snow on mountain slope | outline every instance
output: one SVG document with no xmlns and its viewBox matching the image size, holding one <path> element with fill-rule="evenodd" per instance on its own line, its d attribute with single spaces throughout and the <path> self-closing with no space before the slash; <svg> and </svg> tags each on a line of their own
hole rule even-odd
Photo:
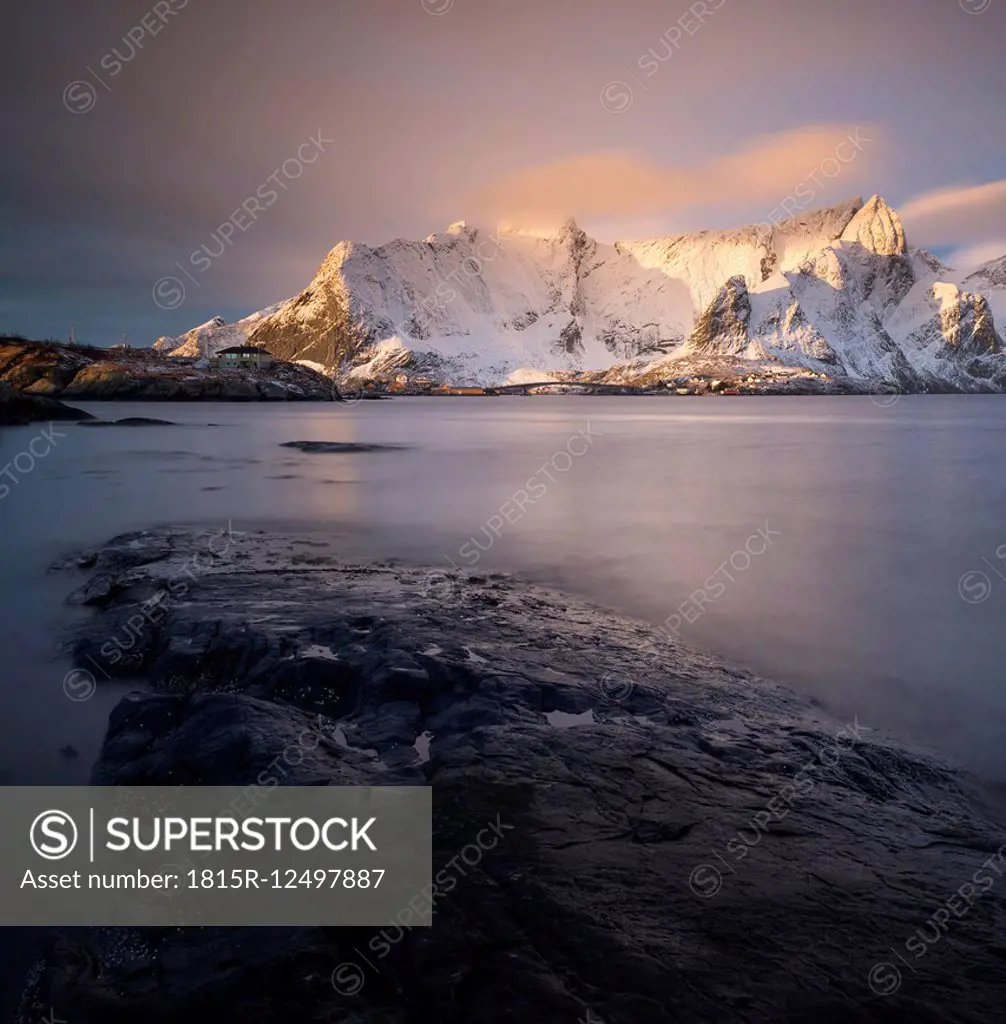
<svg viewBox="0 0 1006 1024">
<path fill-rule="evenodd" d="M 221 349 L 247 343 L 248 336 L 259 322 L 278 311 L 285 303 L 279 303 L 252 314 L 229 325 L 219 315 L 176 338 L 162 337 L 153 343 L 153 348 L 175 356 L 194 358 L 211 356 Z"/>
<path fill-rule="evenodd" d="M 962 281 L 963 286 L 986 296 L 997 324 L 1006 324 L 1006 254 L 1004 256 L 984 264 Z"/>
<path fill-rule="evenodd" d="M 548 235 L 504 227 L 491 232 L 459 222 L 421 241 L 398 240 L 376 248 L 343 241 L 327 255 L 309 286 L 294 298 L 230 325 L 214 320 L 179 338 L 158 341 L 178 355 L 204 354 L 245 341 L 266 347 L 278 357 L 335 367 L 355 380 L 384 380 L 403 369 L 453 383 L 500 383 L 522 369 L 546 376 L 555 372 L 606 371 L 617 380 L 658 379 L 661 373 L 680 375 L 692 361 L 783 364 L 838 376 L 890 382 L 906 390 L 995 389 L 1006 379 L 994 317 L 1006 293 L 1006 256 L 962 280 L 925 250 L 909 250 L 899 216 L 878 196 L 798 215 L 784 222 L 609 245 L 589 238 L 572 220 Z"/>
<path fill-rule="evenodd" d="M 752 283 L 747 273 L 728 280 L 699 317 L 689 338 L 678 350 L 640 371 L 647 381 L 678 377 L 715 359 L 721 372 L 732 362 L 737 373 L 746 365 L 779 363 L 856 380 L 889 384 L 906 391 L 935 390 L 995 390 L 1006 381 L 1006 363 L 986 297 L 955 285 L 952 272 L 924 250 L 909 252 L 899 217 L 876 196 L 857 212 L 838 237 L 791 270 L 780 267 L 760 282 Z"/>
<path fill-rule="evenodd" d="M 689 334 L 695 319 L 726 279 L 740 271 L 759 281 L 767 266 L 791 266 L 839 234 L 860 204 L 851 203 L 770 226 L 609 245 L 593 241 L 571 221 L 553 235 L 543 237 L 508 228 L 493 232 L 468 227 L 463 221 L 420 242 L 397 240 L 376 249 L 343 241 L 330 252 L 307 289 L 293 299 L 228 326 L 213 320 L 178 339 L 160 339 L 158 344 L 180 355 L 211 354 L 219 348 L 251 339 L 284 358 L 330 362 L 352 359 L 364 348 L 396 340 L 431 363 L 444 364 L 485 376 L 526 366 L 558 370 L 605 367 L 620 359 L 671 350 Z M 368 351 L 361 362 L 388 362 L 387 345 L 380 351 Z"/>
</svg>

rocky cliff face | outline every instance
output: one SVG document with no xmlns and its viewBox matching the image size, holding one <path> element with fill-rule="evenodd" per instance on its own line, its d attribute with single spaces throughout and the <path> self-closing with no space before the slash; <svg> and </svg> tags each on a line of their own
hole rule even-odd
<svg viewBox="0 0 1006 1024">
<path fill-rule="evenodd" d="M 375 249 L 344 242 L 331 251 L 304 293 L 231 326 L 212 322 L 195 331 L 202 351 L 248 339 L 288 359 L 302 359 L 337 368 L 356 379 L 383 379 L 402 369 L 457 383 L 498 383 L 519 370 L 550 374 L 608 370 L 625 380 L 650 379 L 664 366 L 673 377 L 688 370 L 688 359 L 722 358 L 744 365 L 788 365 L 858 381 L 883 380 L 908 390 L 987 390 L 999 387 L 997 316 L 1006 317 L 1006 257 L 964 280 L 924 250 L 910 250 L 899 216 L 879 195 L 800 215 L 777 224 L 606 245 L 590 238 L 572 222 L 545 237 L 507 228 L 489 232 L 459 223 L 422 241 L 396 241 Z M 959 316 L 934 294 L 938 285 L 960 288 Z M 991 361 L 978 378 L 969 370 L 976 355 Z M 189 336 L 176 351 L 194 355 L 197 340 Z"/>
<path fill-rule="evenodd" d="M 752 309 L 747 287 L 743 277 L 738 276 L 730 279 L 708 307 L 699 317 L 694 330 L 687 344 L 691 350 L 700 355 L 713 354 L 743 356 L 750 345 L 749 326 Z"/>
</svg>

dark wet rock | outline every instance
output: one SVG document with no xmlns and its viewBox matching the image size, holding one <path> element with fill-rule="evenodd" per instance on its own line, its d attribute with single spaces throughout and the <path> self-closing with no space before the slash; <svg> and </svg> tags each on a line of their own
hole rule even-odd
<svg viewBox="0 0 1006 1024">
<path fill-rule="evenodd" d="M 109 604 L 114 596 L 123 586 L 122 580 L 117 576 L 105 573 L 99 573 L 94 576 L 68 598 L 68 603 L 94 607 L 103 607 Z"/>
<path fill-rule="evenodd" d="M 86 421 L 92 419 L 91 414 L 68 406 L 52 398 L 36 394 L 30 394 L 19 391 L 9 384 L 0 380 L 0 425 L 25 425 L 29 423 L 74 420 Z"/>
<path fill-rule="evenodd" d="M 125 699 L 113 712 L 103 753 L 91 781 L 99 785 L 156 785 L 155 779 L 174 778 L 178 784 L 201 784 L 198 779 L 235 777 L 253 784 L 262 773 L 273 770 L 285 751 L 295 750 L 303 759 L 296 769 L 297 784 L 361 784 L 359 772 L 369 770 L 371 785 L 383 782 L 370 757 L 341 749 L 331 737 L 318 730 L 317 717 L 299 709 L 241 695 L 224 694 L 133 696 Z"/>
<path fill-rule="evenodd" d="M 122 419 L 110 421 L 98 420 L 94 420 L 81 424 L 82 426 L 97 427 L 127 426 L 131 427 L 154 426 L 169 426 L 178 425 L 173 422 L 154 418 L 140 417 L 127 417 Z"/>
<path fill-rule="evenodd" d="M 981 1024 L 1000 1019 L 1005 987 L 1001 922 L 1006 916 L 1004 835 L 973 781 L 932 755 L 883 739 L 857 722 L 833 722 L 786 689 L 683 645 L 652 628 L 512 579 L 369 565 L 295 566 L 289 555 L 298 538 L 256 536 L 239 557 L 192 581 L 187 594 L 146 627 L 140 669 L 156 692 L 128 697 L 113 711 L 94 784 L 252 785 L 282 766 L 282 784 L 432 784 L 434 791 L 434 866 L 440 877 L 433 929 L 364 929 L 194 929 L 78 932 L 47 953 L 27 992 L 20 1024 L 51 1011 L 75 1024 L 333 1021 L 360 1024 L 507 1022 L 650 1024 L 681 1022 Z M 169 554 L 132 567 L 129 587 L 84 625 L 78 641 L 96 647 L 206 541 L 177 532 L 145 535 L 144 548 Z M 944 927 L 917 960 L 906 945 L 992 857 L 991 886 Z M 495 821 L 501 842 L 472 866 L 457 860 L 462 848 Z M 899 991 L 882 998 L 869 984 L 876 964 L 892 964 L 902 972 Z M 339 995 L 329 978 L 347 962 L 362 971 L 363 988 L 353 996 Z M 118 563 L 135 549 L 136 535 L 115 541 L 97 563 Z M 891 971 L 872 979 L 883 990 Z"/>
<path fill-rule="evenodd" d="M 176 535 L 170 531 L 139 531 L 120 535 L 111 543 L 96 551 L 83 552 L 55 562 L 52 567 L 53 572 L 74 568 L 99 570 L 78 592 L 83 593 L 91 589 L 100 590 L 103 576 L 119 574 L 126 570 L 149 565 L 150 563 L 167 559 L 177 552 L 175 540 Z"/>
<path fill-rule="evenodd" d="M 296 448 L 302 451 L 312 453 L 347 453 L 374 452 L 392 450 L 402 450 L 409 447 L 405 445 L 370 443 L 309 441 L 292 441 L 281 443 L 280 447 Z"/>
</svg>

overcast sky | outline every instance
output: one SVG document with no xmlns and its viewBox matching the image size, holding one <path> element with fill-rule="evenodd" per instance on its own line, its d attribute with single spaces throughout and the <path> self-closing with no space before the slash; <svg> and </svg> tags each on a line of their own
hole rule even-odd
<svg viewBox="0 0 1006 1024">
<path fill-rule="evenodd" d="M 489 226 L 505 219 L 536 229 L 570 216 L 603 241 L 777 219 L 784 201 L 793 211 L 878 192 L 904 212 L 909 244 L 927 245 L 966 261 L 1006 254 L 1006 0 L 699 0 L 347 0 L 38 0 L 5 9 L 0 44 L 7 81 L 0 115 L 5 155 L 0 164 L 0 331 L 65 338 L 72 321 L 79 341 L 145 344 L 222 314 L 229 320 L 297 293 L 340 238 L 376 245 L 395 237 L 420 238 L 460 219 Z M 166 276 L 185 282 L 184 301 L 166 288 L 153 289 Z"/>
</svg>

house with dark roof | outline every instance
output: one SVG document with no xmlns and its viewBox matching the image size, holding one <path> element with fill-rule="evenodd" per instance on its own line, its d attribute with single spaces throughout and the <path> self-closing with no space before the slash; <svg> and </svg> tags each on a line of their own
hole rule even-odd
<svg viewBox="0 0 1006 1024">
<path fill-rule="evenodd" d="M 211 365 L 215 368 L 230 368 L 247 367 L 262 368 L 270 366 L 273 361 L 273 356 L 264 348 L 249 345 L 228 347 L 220 350 L 211 358 Z"/>
</svg>

